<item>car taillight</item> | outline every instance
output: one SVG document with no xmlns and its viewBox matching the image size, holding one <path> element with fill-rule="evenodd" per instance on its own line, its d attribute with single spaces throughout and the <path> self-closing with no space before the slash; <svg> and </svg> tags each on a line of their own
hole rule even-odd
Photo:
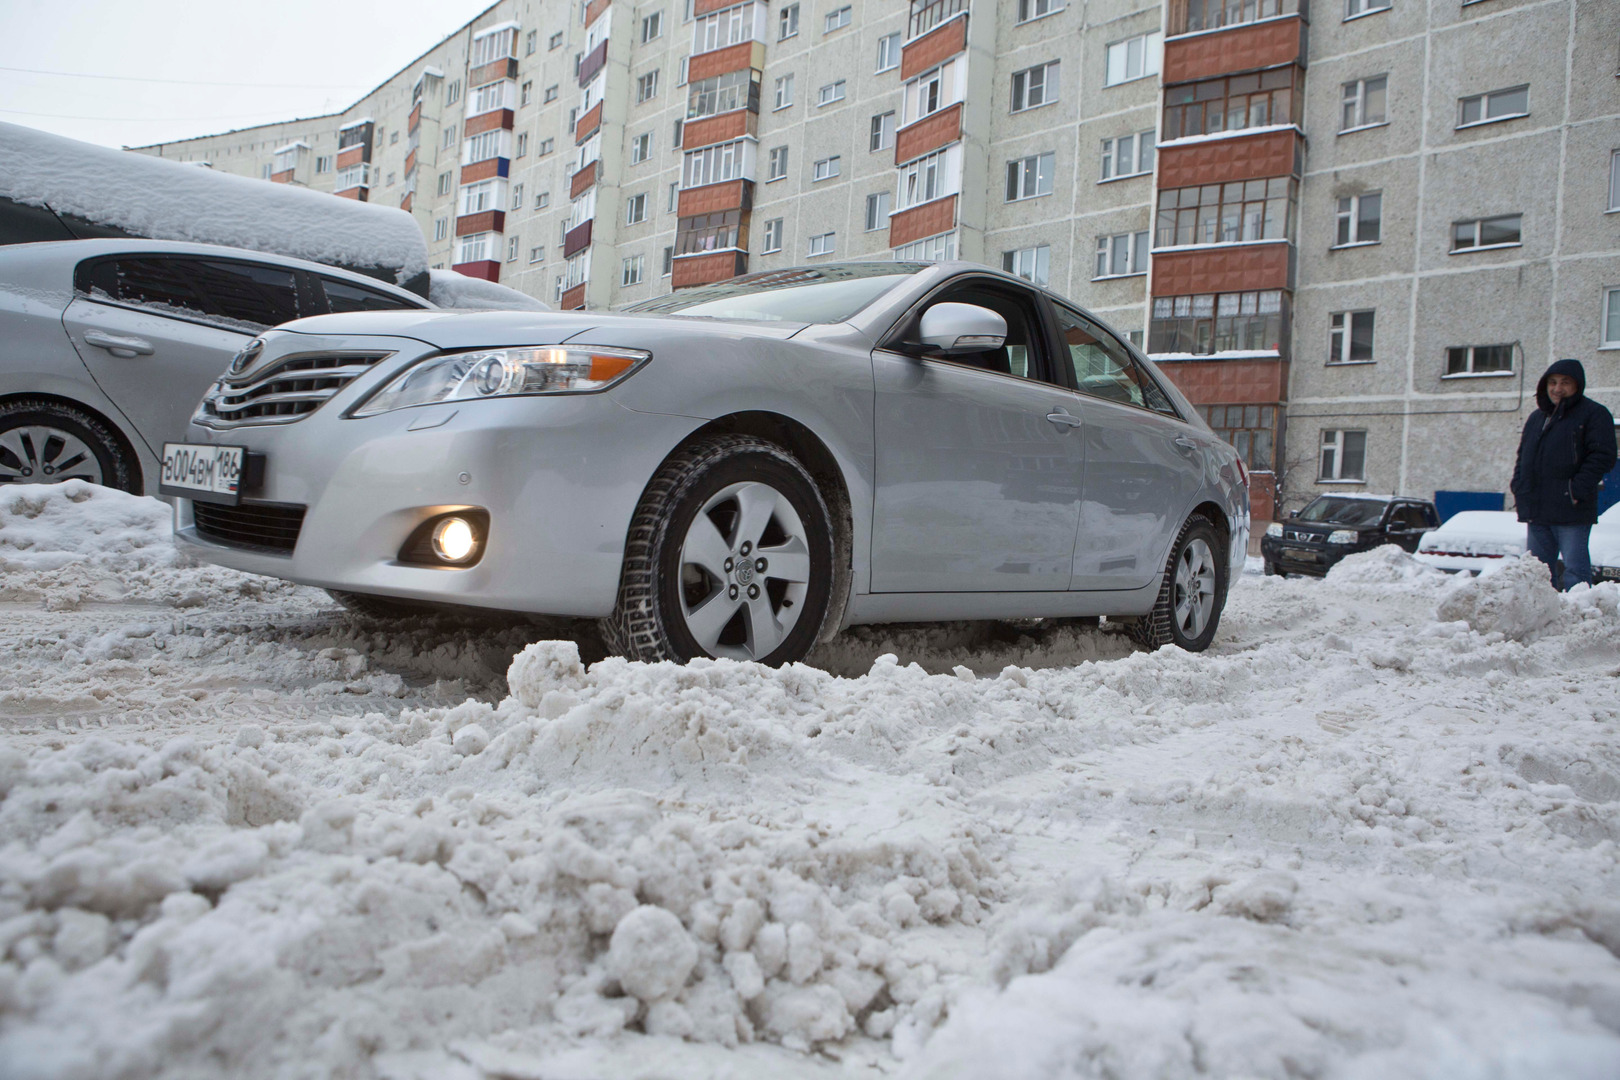
<svg viewBox="0 0 1620 1080">
<path fill-rule="evenodd" d="M 1242 457 L 1238 456 L 1236 460 L 1241 483 L 1246 489 L 1250 484 L 1248 472 Z"/>
</svg>

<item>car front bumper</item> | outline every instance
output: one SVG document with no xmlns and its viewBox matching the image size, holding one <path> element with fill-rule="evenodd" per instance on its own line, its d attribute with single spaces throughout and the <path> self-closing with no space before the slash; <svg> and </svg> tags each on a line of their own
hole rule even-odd
<svg viewBox="0 0 1620 1080">
<path fill-rule="evenodd" d="M 1261 542 L 1262 558 L 1282 572 L 1318 576 L 1325 576 L 1327 572 L 1347 555 L 1366 548 L 1357 546 L 1318 544 L 1286 540 L 1265 536 Z"/>
</svg>

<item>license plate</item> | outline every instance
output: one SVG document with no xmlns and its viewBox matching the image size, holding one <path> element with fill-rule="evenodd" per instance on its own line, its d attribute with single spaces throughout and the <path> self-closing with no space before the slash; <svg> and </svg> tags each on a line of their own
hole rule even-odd
<svg viewBox="0 0 1620 1080">
<path fill-rule="evenodd" d="M 1594 578 L 1598 581 L 1620 581 L 1620 567 L 1607 567 L 1599 566 L 1594 568 Z"/>
<path fill-rule="evenodd" d="M 235 505 L 239 503 L 246 452 L 244 447 L 165 443 L 159 491 L 163 494 L 187 497 L 198 501 Z"/>
</svg>

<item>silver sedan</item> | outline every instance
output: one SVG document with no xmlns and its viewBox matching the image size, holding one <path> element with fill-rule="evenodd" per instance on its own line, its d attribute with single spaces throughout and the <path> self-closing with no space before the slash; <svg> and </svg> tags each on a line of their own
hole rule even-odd
<svg viewBox="0 0 1620 1080">
<path fill-rule="evenodd" d="M 649 301 L 623 313 L 359 313 L 302 319 L 256 338 L 198 407 L 186 443 L 165 448 L 164 491 L 177 496 L 177 541 L 206 561 L 326 588 L 351 605 L 377 614 L 442 603 L 600 620 L 611 648 L 647 660 L 708 656 L 788 663 L 851 623 L 1099 615 L 1124 619 L 1142 643 L 1204 649 L 1215 634 L 1230 578 L 1241 569 L 1249 532 L 1248 479 L 1240 460 L 1150 362 L 1104 323 L 1048 291 L 976 264 L 830 264 L 755 274 Z"/>
</svg>

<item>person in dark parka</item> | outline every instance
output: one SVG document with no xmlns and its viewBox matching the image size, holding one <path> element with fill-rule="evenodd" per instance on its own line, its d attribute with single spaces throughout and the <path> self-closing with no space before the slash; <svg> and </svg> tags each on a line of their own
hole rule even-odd
<svg viewBox="0 0 1620 1080">
<path fill-rule="evenodd" d="M 1536 386 L 1537 411 L 1526 419 L 1510 488 L 1515 496 L 1518 520 L 1527 523 L 1529 551 L 1553 570 L 1560 555 L 1564 564 L 1563 581 L 1554 580 L 1554 586 L 1565 590 L 1580 582 L 1591 583 L 1591 566 L 1588 545 L 1590 530 L 1597 520 L 1597 501 L 1602 478 L 1616 464 L 1616 435 L 1611 411 L 1586 397 L 1584 367 L 1575 359 L 1559 359 L 1547 369 Z"/>
</svg>

